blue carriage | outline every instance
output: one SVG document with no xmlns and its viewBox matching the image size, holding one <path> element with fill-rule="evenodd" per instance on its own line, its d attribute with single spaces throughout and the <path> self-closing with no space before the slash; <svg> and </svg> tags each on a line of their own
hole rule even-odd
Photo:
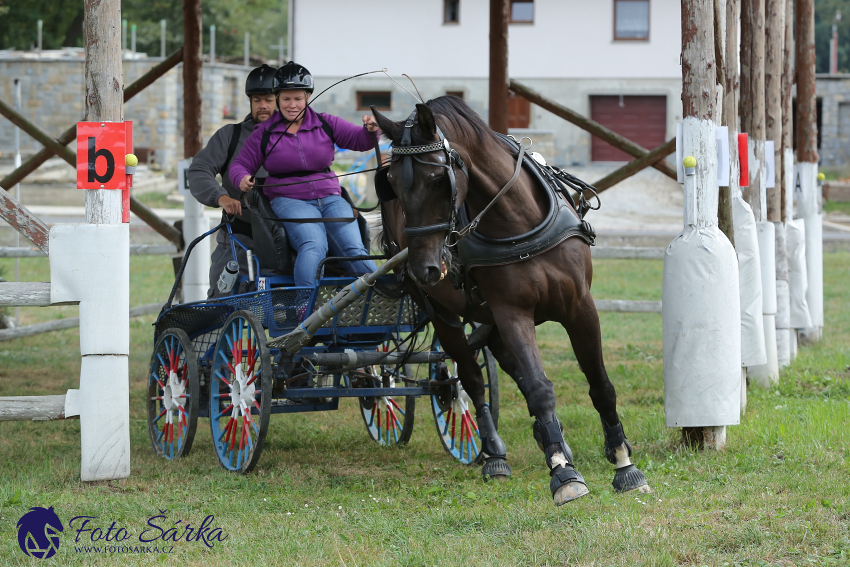
<svg viewBox="0 0 850 567">
<path fill-rule="evenodd" d="M 293 275 L 265 267 L 261 259 L 270 259 L 269 250 L 254 250 L 248 256 L 252 268 L 247 275 L 239 275 L 230 296 L 190 303 L 171 305 L 184 268 L 179 270 L 171 297 L 155 322 L 154 346 L 146 396 L 147 427 L 155 454 L 172 460 L 190 453 L 199 418 L 209 419 L 213 444 L 219 463 L 228 471 L 248 473 L 260 459 L 271 414 L 338 410 L 341 398 L 354 398 L 370 439 L 383 446 L 404 445 L 412 436 L 416 399 L 424 395 L 430 402 L 441 444 L 451 457 L 466 465 L 481 464 L 480 439 L 470 400 L 461 386 L 452 360 L 447 360 L 436 338 L 424 352 L 409 348 L 428 321 L 394 275 L 381 276 L 374 286 L 320 328 L 310 342 L 293 355 L 268 343 L 286 335 L 356 278 L 330 275 L 320 278 L 316 287 L 295 287 Z M 476 354 L 488 389 L 494 421 L 498 419 L 498 386 L 495 362 L 485 347 Z M 226 222 L 200 238 L 207 237 L 219 230 L 228 230 L 234 259 L 237 245 L 245 249 Z M 266 233 L 266 239 L 255 237 L 255 245 L 276 240 Z M 345 258 L 326 258 L 328 268 Z M 187 248 L 184 265 L 198 239 Z"/>
</svg>

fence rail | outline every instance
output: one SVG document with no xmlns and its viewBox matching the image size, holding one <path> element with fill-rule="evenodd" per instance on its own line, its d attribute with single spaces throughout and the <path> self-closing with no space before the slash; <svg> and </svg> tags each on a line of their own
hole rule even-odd
<svg viewBox="0 0 850 567">
<path fill-rule="evenodd" d="M 8 329 L 0 330 L 0 342 L 17 339 L 59 330 L 78 327 L 80 323 L 79 317 L 68 318 L 56 320 Z M 132 308 L 128 311 L 131 318 L 158 313 L 164 304 L 162 303 L 154 303 Z"/>
<path fill-rule="evenodd" d="M 171 255 L 179 253 L 175 245 L 171 244 L 163 245 L 130 245 L 130 255 Z M 47 254 L 39 249 L 27 247 L 0 247 L 0 258 L 47 257 Z"/>
</svg>

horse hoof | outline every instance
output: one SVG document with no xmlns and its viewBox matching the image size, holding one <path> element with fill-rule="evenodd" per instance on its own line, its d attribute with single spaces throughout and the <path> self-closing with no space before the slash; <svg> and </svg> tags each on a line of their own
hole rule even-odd
<svg viewBox="0 0 850 567">
<path fill-rule="evenodd" d="M 582 482 L 573 481 L 559 487 L 555 492 L 553 496 L 554 503 L 557 507 L 570 502 L 588 494 L 590 489 Z"/>
<path fill-rule="evenodd" d="M 495 457 L 488 457 L 482 469 L 482 476 L 485 481 L 492 479 L 497 480 L 502 480 L 512 476 L 512 471 L 510 467 L 503 458 Z"/>
<path fill-rule="evenodd" d="M 627 493 L 633 491 L 637 491 L 641 493 L 651 493 L 651 489 L 648 484 L 644 474 L 632 464 L 615 470 L 615 474 L 612 485 L 616 493 Z"/>
</svg>

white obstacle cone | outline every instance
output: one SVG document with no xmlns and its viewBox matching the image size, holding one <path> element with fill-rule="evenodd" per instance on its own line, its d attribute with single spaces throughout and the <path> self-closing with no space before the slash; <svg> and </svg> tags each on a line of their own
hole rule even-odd
<svg viewBox="0 0 850 567">
<path fill-rule="evenodd" d="M 80 415 L 81 453 L 81 480 L 88 481 L 126 478 L 130 472 L 129 397 L 128 357 L 129 353 L 129 224 L 59 224 L 50 229 L 51 303 L 79 302 L 80 322 L 80 347 L 82 361 L 79 390 L 67 390 L 65 417 Z"/>
<path fill-rule="evenodd" d="M 766 388 L 777 382 L 779 376 L 775 318 L 777 309 L 776 292 L 775 233 L 775 225 L 771 222 L 758 222 L 756 225 L 759 249 L 759 256 L 761 276 L 763 325 L 765 345 L 766 360 L 765 364 L 748 367 L 748 377 L 759 385 Z"/>
<path fill-rule="evenodd" d="M 705 427 L 706 446 L 721 448 L 725 441 L 725 426 L 739 424 L 741 407 L 741 323 L 737 260 L 733 246 L 717 226 L 718 189 L 715 126 L 711 121 L 688 116 L 683 122 L 683 147 L 685 158 L 685 183 L 684 230 L 666 249 L 663 278 L 663 341 L 666 426 L 671 427 Z"/>
<path fill-rule="evenodd" d="M 798 186 L 801 190 L 798 196 L 798 217 L 804 221 L 805 227 L 805 250 L 808 285 L 806 295 L 811 321 L 811 327 L 805 328 L 800 331 L 800 338 L 805 342 L 816 342 L 821 339 L 824 322 L 823 301 L 823 253 L 822 232 L 823 220 L 821 210 L 821 188 L 817 180 L 822 180 L 824 176 L 817 174 L 817 163 L 799 162 L 798 167 Z"/>
</svg>

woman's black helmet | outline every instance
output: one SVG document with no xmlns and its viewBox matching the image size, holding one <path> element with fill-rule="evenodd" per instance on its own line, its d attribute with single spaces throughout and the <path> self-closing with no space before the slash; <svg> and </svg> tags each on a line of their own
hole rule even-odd
<svg viewBox="0 0 850 567">
<path fill-rule="evenodd" d="M 245 92 L 249 97 L 253 95 L 272 94 L 274 91 L 273 86 L 276 69 L 264 63 L 250 72 L 247 78 L 245 88 Z"/>
<path fill-rule="evenodd" d="M 312 93 L 314 89 L 313 78 L 309 71 L 300 65 L 291 61 L 278 69 L 274 75 L 273 84 L 273 89 L 275 93 L 285 90 L 292 90 L 299 89 L 304 90 L 308 93 Z"/>
</svg>

